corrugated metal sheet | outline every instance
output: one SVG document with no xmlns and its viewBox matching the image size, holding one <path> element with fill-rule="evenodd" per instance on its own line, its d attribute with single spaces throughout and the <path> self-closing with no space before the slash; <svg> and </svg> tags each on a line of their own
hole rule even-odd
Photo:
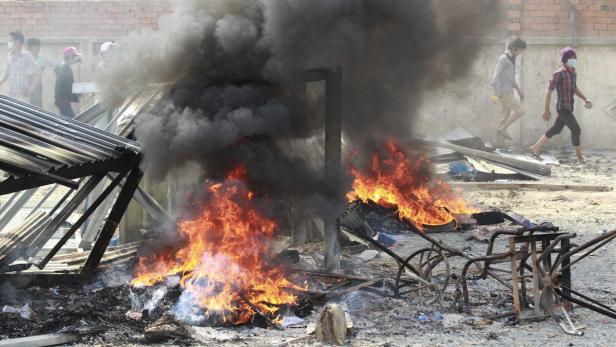
<svg viewBox="0 0 616 347">
<path fill-rule="evenodd" d="M 0 95 L 0 170 L 5 171 L 9 177 L 0 177 L 0 194 L 3 194 L 54 182 L 54 177 L 72 179 L 106 171 L 114 172 L 122 167 L 121 163 L 140 152 L 140 147 L 138 143 L 96 128 L 76 120 L 60 116 L 5 96 Z M 14 185 L 15 181 L 31 179 L 31 182 L 22 182 L 18 185 Z M 12 186 L 20 189 L 11 189 Z"/>
</svg>

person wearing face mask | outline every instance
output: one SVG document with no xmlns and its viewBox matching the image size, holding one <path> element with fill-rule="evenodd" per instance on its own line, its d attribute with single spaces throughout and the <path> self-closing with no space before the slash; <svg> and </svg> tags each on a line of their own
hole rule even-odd
<svg viewBox="0 0 616 347">
<path fill-rule="evenodd" d="M 574 96 L 576 95 L 585 102 L 585 107 L 589 109 L 592 108 L 592 103 L 581 91 L 577 86 L 577 75 L 576 71 L 577 57 L 575 50 L 570 47 L 566 47 L 561 52 L 561 59 L 563 66 L 552 74 L 552 78 L 549 82 L 545 103 L 545 110 L 543 114 L 543 118 L 546 122 L 550 120 L 551 114 L 550 109 L 552 92 L 556 89 L 557 93 L 556 109 L 558 116 L 554 124 L 531 148 L 534 155 L 540 158 L 541 148 L 550 138 L 562 131 L 565 125 L 570 129 L 572 143 L 575 148 L 577 159 L 579 163 L 583 163 L 584 159 L 581 151 L 580 142 L 581 129 L 573 113 L 574 109 Z"/>
<path fill-rule="evenodd" d="M 22 49 L 25 41 L 24 35 L 19 31 L 14 31 L 9 34 L 8 51 L 7 62 L 4 75 L 0 81 L 0 85 L 4 84 L 8 79 L 9 89 L 9 96 L 27 102 L 33 94 L 37 84 L 40 71 L 34 59 L 30 53 Z"/>
<path fill-rule="evenodd" d="M 74 81 L 73 73 L 71 65 L 81 62 L 80 54 L 78 54 L 75 47 L 68 47 L 63 50 L 64 57 L 64 61 L 55 68 L 56 77 L 55 90 L 55 105 L 59 108 L 60 115 L 71 118 L 75 118 L 75 114 L 70 103 L 78 102 L 78 96 L 72 92 L 72 88 Z"/>
<path fill-rule="evenodd" d="M 500 101 L 504 115 L 497 125 L 496 134 L 495 145 L 499 147 L 503 146 L 505 140 L 512 140 L 507 131 L 509 127 L 526 113 L 521 103 L 524 98 L 524 93 L 515 81 L 515 67 L 516 57 L 522 54 L 527 47 L 526 42 L 519 38 L 517 38 L 508 43 L 506 52 L 499 58 L 493 74 L 491 84 L 494 90 L 493 99 Z M 518 93 L 520 100 L 516 99 L 514 95 L 514 89 Z"/>
</svg>

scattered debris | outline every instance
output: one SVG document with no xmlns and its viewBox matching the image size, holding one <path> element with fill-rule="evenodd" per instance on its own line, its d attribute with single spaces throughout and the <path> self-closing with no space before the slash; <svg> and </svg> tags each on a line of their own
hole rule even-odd
<svg viewBox="0 0 616 347">
<path fill-rule="evenodd" d="M 364 251 L 358 255 L 356 256 L 364 262 L 366 262 L 376 258 L 379 256 L 380 252 L 376 250 L 370 250 L 370 249 Z"/>
<path fill-rule="evenodd" d="M 147 326 L 144 331 L 145 340 L 149 343 L 154 343 L 172 340 L 185 341 L 191 339 L 191 334 L 185 325 L 169 315 L 163 315 L 161 318 L 152 324 Z"/>
<path fill-rule="evenodd" d="M 561 184 L 528 183 L 487 182 L 451 182 L 450 185 L 455 188 L 491 190 L 509 190 L 513 189 L 536 190 L 560 191 L 571 190 L 569 191 L 601 192 L 612 191 L 613 187 L 608 186 L 594 185 Z"/>
<path fill-rule="evenodd" d="M 18 314 L 21 318 L 29 320 L 34 320 L 36 319 L 36 315 L 35 313 L 29 305 L 30 304 L 25 304 L 25 305 L 20 308 L 19 308 L 12 306 L 5 305 L 2 310 L 3 313 L 11 313 Z"/>
</svg>

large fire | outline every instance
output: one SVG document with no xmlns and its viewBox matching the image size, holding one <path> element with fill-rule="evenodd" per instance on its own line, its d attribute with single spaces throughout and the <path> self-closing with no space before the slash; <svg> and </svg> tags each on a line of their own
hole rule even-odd
<svg viewBox="0 0 616 347">
<path fill-rule="evenodd" d="M 273 236 L 277 226 L 275 222 L 265 217 L 255 209 L 253 195 L 239 178 L 243 175 L 242 168 L 231 173 L 224 183 L 208 183 L 205 202 L 201 203 L 200 214 L 195 218 L 178 222 L 178 231 L 185 240 L 183 248 L 161 254 L 142 257 L 137 267 L 135 277 L 131 284 L 135 286 L 150 286 L 163 282 L 166 278 L 179 275 L 183 294 L 187 294 L 193 310 L 199 310 L 203 316 L 218 322 L 238 324 L 249 322 L 256 313 L 253 307 L 257 308 L 261 313 L 275 318 L 280 305 L 293 304 L 297 298 L 292 292 L 301 289 L 287 280 L 281 267 L 269 265 L 268 242 Z"/>
<path fill-rule="evenodd" d="M 370 167 L 365 170 L 360 170 L 355 167 L 351 167 L 351 173 L 354 178 L 352 189 L 347 195 L 349 202 L 358 199 L 364 202 L 371 201 L 383 206 L 395 208 L 400 218 L 409 220 L 419 227 L 430 225 L 441 225 L 454 221 L 454 213 L 465 213 L 476 212 L 461 199 L 458 192 L 453 191 L 447 183 L 439 179 L 432 178 L 424 170 L 431 165 L 426 155 L 419 155 L 414 158 L 410 158 L 401 147 L 392 142 L 384 143 L 382 153 L 373 155 Z"/>
</svg>

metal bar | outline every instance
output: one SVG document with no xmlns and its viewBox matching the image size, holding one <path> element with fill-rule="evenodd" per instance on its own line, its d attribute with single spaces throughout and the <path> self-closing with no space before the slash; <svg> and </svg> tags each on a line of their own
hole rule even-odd
<svg viewBox="0 0 616 347">
<path fill-rule="evenodd" d="M 302 75 L 302 81 L 307 82 L 325 80 L 325 91 L 326 95 L 325 102 L 325 170 L 324 175 L 325 179 L 331 182 L 340 182 L 341 178 L 341 163 L 342 107 L 342 68 L 339 67 L 313 69 L 304 71 Z M 340 230 L 339 219 L 330 219 L 324 218 L 325 228 L 325 243 L 326 253 L 324 265 L 327 271 L 337 271 L 340 267 L 340 243 L 339 236 Z M 335 192 L 326 192 L 329 194 L 335 194 Z"/>
<path fill-rule="evenodd" d="M 600 236 L 581 245 L 563 254 L 563 255 L 560 260 L 562 263 L 562 258 L 566 257 L 570 257 L 570 256 L 596 244 L 608 238 L 613 238 L 616 234 L 616 230 L 612 230 L 612 231 Z M 554 264 L 555 268 L 556 267 L 560 264 Z"/>
<path fill-rule="evenodd" d="M 23 167 L 19 167 L 1 160 L 0 161 L 0 168 L 2 168 L 12 172 L 17 172 L 39 178 L 54 183 L 60 184 L 68 187 L 72 189 L 77 189 L 76 183 L 69 179 L 53 174 L 46 172 L 34 170 Z"/>
<path fill-rule="evenodd" d="M 133 149 L 139 151 L 140 147 L 138 143 L 113 135 L 80 122 L 76 122 L 68 118 L 54 114 L 45 110 L 34 108 L 30 105 L 8 97 L 0 95 L 0 106 L 11 106 L 28 115 L 32 118 L 36 117 L 41 121 L 45 122 L 49 125 L 59 124 L 67 128 L 75 130 L 83 134 L 93 134 L 97 135 L 101 138 L 111 141 L 117 145 L 128 147 Z"/>
<path fill-rule="evenodd" d="M 81 154 L 77 152 L 71 151 L 64 148 L 55 146 L 49 143 L 48 139 L 44 140 L 39 139 L 5 128 L 4 127 L 0 133 L 0 142 L 2 143 L 7 147 L 11 147 L 23 152 L 38 156 L 43 156 L 49 159 L 60 163 L 63 165 L 73 165 L 92 159 L 89 157 Z"/>
<path fill-rule="evenodd" d="M 79 247 L 88 250 L 92 248 L 92 243 L 96 238 L 100 229 L 101 225 L 103 224 L 104 220 L 115 200 L 115 189 L 101 204 L 98 208 L 83 225 L 82 229 L 81 240 Z M 92 193 L 88 198 L 86 205 L 88 205 L 88 201 L 92 200 Z M 106 181 L 106 179 L 103 179 L 102 183 Z M 96 189 L 92 192 L 95 193 Z"/>
<path fill-rule="evenodd" d="M 615 313 L 616 313 L 616 310 L 600 302 L 581 293 L 574 290 L 569 287 L 566 288 L 562 285 L 559 287 L 563 289 L 563 291 L 566 290 L 586 300 L 587 300 L 596 305 L 604 308 Z"/>
<path fill-rule="evenodd" d="M 118 146 L 111 143 L 104 142 L 94 137 L 80 134 L 75 131 L 64 131 L 59 124 L 44 124 L 28 117 L 4 110 L 0 109 L 0 123 L 4 127 L 34 138 L 50 143 L 56 146 L 95 158 L 100 157 L 108 157 L 114 154 Z"/>
<path fill-rule="evenodd" d="M 541 254 L 538 258 L 537 261 L 541 262 L 542 261 L 548 257 L 551 252 L 557 245 L 561 240 L 566 239 L 570 239 L 576 237 L 576 233 L 568 233 L 559 236 L 552 241 L 549 245 L 549 246 L 544 248 Z M 549 270 L 551 268 L 545 268 Z"/>
<path fill-rule="evenodd" d="M 554 288 L 554 291 L 559 295 L 565 299 L 569 301 L 577 304 L 581 306 L 614 319 L 616 319 L 616 313 L 614 313 L 610 310 L 607 310 L 599 306 L 594 305 L 581 300 L 575 298 L 569 294 L 564 293 L 563 291 L 558 288 Z"/>
<path fill-rule="evenodd" d="M 584 254 L 568 264 L 565 266 L 564 264 L 561 268 L 561 271 L 568 269 L 576 263 L 588 256 L 598 249 L 602 247 L 613 240 L 616 236 L 616 233 L 611 236 L 603 240 L 599 243 L 593 248 Z"/>
<path fill-rule="evenodd" d="M 153 218 L 160 223 L 166 223 L 171 221 L 171 217 L 167 213 L 163 207 L 150 195 L 146 192 L 140 187 L 138 187 L 133 197 L 150 215 Z M 117 174 L 114 173 L 110 173 L 106 175 L 112 179 L 115 178 Z M 120 187 L 124 187 L 124 179 L 119 185 Z"/>
<path fill-rule="evenodd" d="M 562 259 L 562 266 L 568 268 L 561 272 L 561 285 L 565 285 L 563 286 L 567 288 L 563 288 L 565 294 L 570 294 L 570 288 L 572 287 L 571 274 L 571 269 L 567 266 L 570 262 L 570 256 Z M 562 255 L 566 253 L 570 250 L 570 239 L 563 239 L 561 242 L 561 249 L 554 264 L 559 264 L 559 259 L 560 261 Z M 569 311 L 573 310 L 571 302 L 565 300 L 563 303 L 564 308 Z M 552 272 L 554 269 L 552 267 Z"/>
<path fill-rule="evenodd" d="M 81 271 L 81 275 L 87 277 L 93 275 L 123 215 L 143 175 L 137 164 L 131 170 L 126 182 L 119 195 L 108 217 L 106 222 L 101 231 L 99 237 L 94 246 L 88 258 Z M 140 155 L 136 161 L 140 161 Z"/>
<path fill-rule="evenodd" d="M 108 107 L 105 105 L 111 100 L 107 97 L 102 100 L 92 105 L 72 119 L 85 123 L 89 124 L 99 118 L 104 113 L 108 112 Z"/>
<path fill-rule="evenodd" d="M 465 311 L 470 313 L 470 302 L 467 281 L 467 276 L 468 270 L 472 264 L 480 261 L 484 261 L 484 264 L 488 260 L 495 260 L 510 257 L 510 253 L 505 253 L 501 254 L 494 254 L 481 257 L 474 258 L 467 261 L 463 267 L 461 274 L 460 280 L 462 288 L 464 303 Z M 488 273 L 484 269 L 482 276 Z"/>
<path fill-rule="evenodd" d="M 66 192 L 62 197 L 56 204 L 48 213 L 51 216 L 55 214 L 55 213 L 64 203 L 75 191 L 76 190 L 70 190 Z M 79 184 L 84 180 L 82 179 L 81 179 L 76 182 Z"/>
<path fill-rule="evenodd" d="M 370 243 L 377 248 L 392 257 L 399 265 L 407 268 L 412 271 L 415 275 L 420 276 L 420 271 L 416 269 L 410 264 L 409 264 L 400 256 L 389 249 L 381 243 L 367 236 L 362 233 L 354 233 L 354 235 Z"/>
<path fill-rule="evenodd" d="M 1 206 L 0 209 L 0 215 L 2 215 L 8 208 L 17 197 L 20 194 L 18 193 L 13 193 L 9 198 L 6 203 Z"/>
<path fill-rule="evenodd" d="M 83 201 L 89 193 L 98 183 L 103 177 L 103 175 L 99 175 L 95 176 L 92 176 L 76 193 L 73 197 L 53 218 L 48 226 L 42 231 L 28 251 L 28 256 L 33 256 L 37 254 L 44 245 L 53 235 L 57 230 L 61 224 L 63 222 L 68 218 Z"/>
<path fill-rule="evenodd" d="M 24 236 L 23 234 L 25 230 L 35 223 L 35 221 L 41 216 L 31 216 L 33 217 L 28 217 L 19 225 L 15 228 L 8 232 L 0 234 L 1 237 L 0 242 L 0 254 L 4 252 L 10 245 Z"/>
<path fill-rule="evenodd" d="M 0 231 L 4 229 L 29 200 L 36 192 L 38 189 L 34 188 L 23 192 L 19 198 L 7 211 L 0 219 Z"/>
<path fill-rule="evenodd" d="M 105 199 L 115 188 L 127 173 L 128 169 L 115 178 L 109 185 L 87 209 L 84 213 L 72 226 L 48 253 L 36 266 L 40 269 L 44 268 L 45 266 L 61 248 L 73 235 L 76 231 L 82 224 L 98 207 Z"/>
<path fill-rule="evenodd" d="M 47 200 L 55 191 L 59 186 L 58 184 L 54 184 L 49 190 L 39 201 L 30 212 L 28 215 L 28 217 L 32 215 L 34 213 L 40 208 L 42 207 L 42 206 Z"/>
</svg>

